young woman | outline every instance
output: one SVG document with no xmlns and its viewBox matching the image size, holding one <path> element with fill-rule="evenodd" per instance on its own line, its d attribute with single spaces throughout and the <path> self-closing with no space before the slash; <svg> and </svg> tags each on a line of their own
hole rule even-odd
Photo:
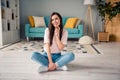
<svg viewBox="0 0 120 80">
<path fill-rule="evenodd" d="M 44 52 L 42 53 L 36 52 L 35 51 L 32 55 L 31 59 L 37 62 L 43 66 L 41 66 L 39 67 L 38 72 L 51 71 L 60 69 L 63 70 L 68 70 L 67 66 L 65 65 L 67 64 L 73 60 L 74 60 L 74 54 L 71 52 L 65 54 L 61 54 L 61 52 L 67 43 L 67 39 L 68 33 L 66 30 L 63 30 L 62 19 L 61 15 L 59 13 L 55 12 L 54 11 L 51 15 L 50 19 L 50 23 L 48 27 L 49 28 L 46 28 L 44 36 Z"/>
</svg>

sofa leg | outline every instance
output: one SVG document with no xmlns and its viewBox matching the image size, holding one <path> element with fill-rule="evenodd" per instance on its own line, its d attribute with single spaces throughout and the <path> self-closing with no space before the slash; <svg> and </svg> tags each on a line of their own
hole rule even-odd
<svg viewBox="0 0 120 80">
<path fill-rule="evenodd" d="M 29 37 L 27 37 L 27 41 L 29 41 Z"/>
</svg>

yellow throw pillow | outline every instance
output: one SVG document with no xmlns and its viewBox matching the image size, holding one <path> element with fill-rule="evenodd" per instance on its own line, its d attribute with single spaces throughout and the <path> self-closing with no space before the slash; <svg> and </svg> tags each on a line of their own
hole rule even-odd
<svg viewBox="0 0 120 80">
<path fill-rule="evenodd" d="M 68 18 L 64 27 L 65 28 L 74 28 L 77 22 L 78 18 Z"/>
<path fill-rule="evenodd" d="M 31 27 L 35 27 L 35 23 L 34 22 L 33 16 L 28 16 L 28 19 L 30 23 Z"/>
</svg>

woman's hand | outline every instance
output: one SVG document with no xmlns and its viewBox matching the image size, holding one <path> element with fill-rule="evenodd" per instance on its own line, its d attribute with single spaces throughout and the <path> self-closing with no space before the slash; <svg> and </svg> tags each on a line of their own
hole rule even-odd
<svg viewBox="0 0 120 80">
<path fill-rule="evenodd" d="M 48 69 L 50 71 L 57 69 L 56 68 L 56 67 L 55 63 L 51 62 L 50 64 L 49 62 Z"/>
</svg>

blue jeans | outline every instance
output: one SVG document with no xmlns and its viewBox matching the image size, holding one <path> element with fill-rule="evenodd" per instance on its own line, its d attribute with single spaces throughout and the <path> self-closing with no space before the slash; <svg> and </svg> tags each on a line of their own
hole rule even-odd
<svg viewBox="0 0 120 80">
<path fill-rule="evenodd" d="M 74 55 L 71 51 L 70 53 L 68 53 L 61 55 L 61 53 L 55 53 L 51 54 L 52 60 L 53 62 L 58 64 L 58 67 L 61 67 L 67 64 L 73 60 L 74 60 Z M 46 52 L 43 52 L 42 54 L 38 52 L 34 52 L 31 57 L 31 59 L 37 62 L 38 63 L 43 65 L 44 66 L 48 66 L 49 64 L 48 57 Z"/>
</svg>

